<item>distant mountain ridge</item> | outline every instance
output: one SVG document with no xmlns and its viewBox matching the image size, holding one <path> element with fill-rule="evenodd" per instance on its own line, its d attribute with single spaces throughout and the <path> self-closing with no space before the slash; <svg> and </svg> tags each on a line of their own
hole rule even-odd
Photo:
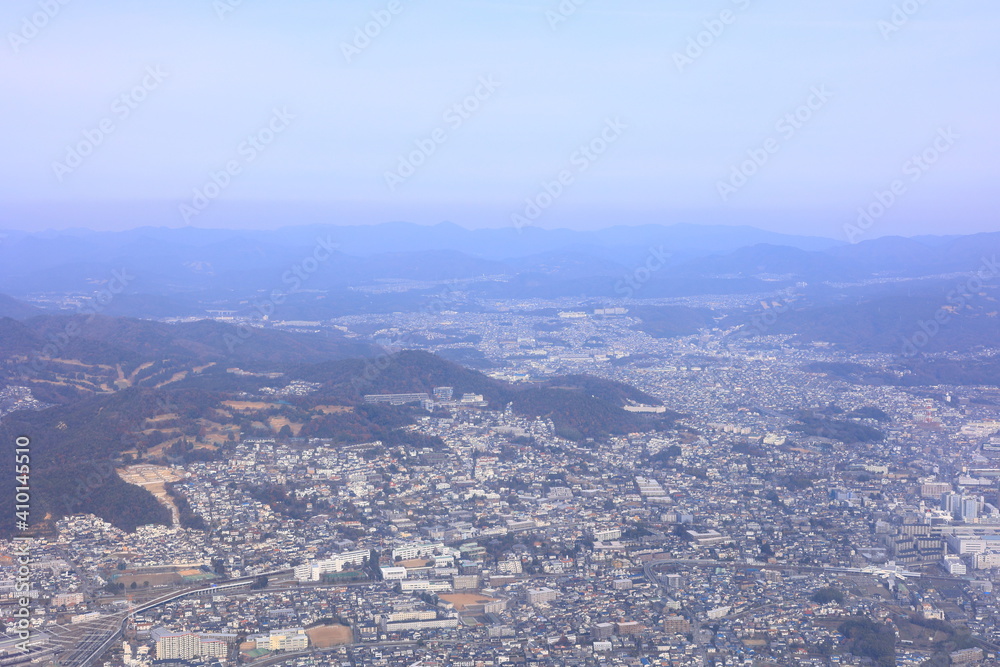
<svg viewBox="0 0 1000 667">
<path fill-rule="evenodd" d="M 779 234 L 747 227 L 703 227 L 692 225 L 617 227 L 593 232 L 514 228 L 469 230 L 447 223 L 425 227 L 401 222 L 372 226 L 303 226 L 267 231 L 182 228 L 140 228 L 122 232 L 94 232 L 78 230 L 32 234 L 12 231 L 0 247 L 0 291 L 17 295 L 42 291 L 81 292 L 110 278 L 110 271 L 127 269 L 134 277 L 129 290 L 170 296 L 179 291 L 232 290 L 246 286 L 261 289 L 287 289 L 293 283 L 288 274 L 309 257 L 320 261 L 305 287 L 327 289 L 380 279 L 443 280 L 468 279 L 489 275 L 533 272 L 566 277 L 588 263 L 603 266 L 605 274 L 619 272 L 645 259 L 653 248 L 670 254 L 673 263 L 707 255 L 730 252 L 755 243 L 781 244 L 811 250 L 829 249 L 839 244 L 833 240 Z"/>
<path fill-rule="evenodd" d="M 37 307 L 6 295 L 0 293 L 0 318 L 9 318 L 17 320 L 25 319 L 37 315 L 41 314 L 45 311 Z"/>
<path fill-rule="evenodd" d="M 520 235 L 513 229 L 467 230 L 447 223 L 426 227 L 401 222 L 369 227 L 302 226 L 269 231 L 145 228 L 121 232 L 66 231 L 31 234 L 12 232 L 0 247 L 0 291 L 18 297 L 41 293 L 60 293 L 93 298 L 123 275 L 128 280 L 103 303 L 100 312 L 111 315 L 155 318 L 205 315 L 211 308 L 236 309 L 252 315 L 255 303 L 269 299 L 281 303 L 277 319 L 325 319 L 351 314 L 420 310 L 433 297 L 430 286 L 449 282 L 472 297 L 516 298 L 527 290 L 542 297 L 657 298 L 709 294 L 750 294 L 770 292 L 795 283 L 854 282 L 889 276 L 912 277 L 976 270 L 983 260 L 1000 253 L 1000 233 L 913 239 L 886 237 L 851 245 L 821 238 L 788 236 L 746 227 L 700 227 L 696 225 L 617 227 L 591 232 L 526 228 Z M 381 290 L 387 280 L 413 283 L 408 291 Z M 638 288 L 628 282 L 640 271 L 650 272 Z M 9 314 L 21 319 L 31 312 L 20 307 Z M 0 313 L 15 307 L 9 300 L 0 304 Z M 422 293 L 415 283 L 428 284 Z"/>
<path fill-rule="evenodd" d="M 293 225 L 271 230 L 238 230 L 198 228 L 141 227 L 119 232 L 101 232 L 79 229 L 35 234 L 17 231 L 8 232 L 7 243 L 19 243 L 28 239 L 52 247 L 54 263 L 65 263 L 75 248 L 98 260 L 132 251 L 175 252 L 185 247 L 205 248 L 231 246 L 233 251 L 265 252 L 268 248 L 299 247 L 315 243 L 317 238 L 329 235 L 339 245 L 338 251 L 363 258 L 385 253 L 451 250 L 481 258 L 497 260 L 521 257 L 558 250 L 604 250 L 608 248 L 659 245 L 668 245 L 691 256 L 731 252 L 739 248 L 760 243 L 791 246 L 807 250 L 823 250 L 843 245 L 841 241 L 813 236 L 777 233 L 748 226 L 704 225 L 680 223 L 665 225 L 621 225 L 590 231 L 528 227 L 517 229 L 513 227 L 468 229 L 446 221 L 433 226 L 401 222 L 387 222 L 379 225 Z"/>
</svg>

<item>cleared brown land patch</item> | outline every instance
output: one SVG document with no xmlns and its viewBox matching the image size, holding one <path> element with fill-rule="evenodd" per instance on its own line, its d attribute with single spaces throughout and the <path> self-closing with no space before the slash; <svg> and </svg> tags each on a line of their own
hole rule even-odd
<svg viewBox="0 0 1000 667">
<path fill-rule="evenodd" d="M 135 382 L 137 375 L 144 370 L 152 366 L 156 362 L 145 362 L 139 366 L 128 376 L 127 380 L 130 384 Z M 118 369 L 119 380 L 125 380 L 123 372 L 119 364 Z"/>
<path fill-rule="evenodd" d="M 227 401 L 223 401 L 221 404 L 236 410 L 247 411 L 257 411 L 281 407 L 278 404 L 258 401 L 237 401 L 229 400 Z"/>
<path fill-rule="evenodd" d="M 141 431 L 142 434 L 147 436 L 157 431 L 161 432 L 165 435 L 180 435 L 181 433 L 180 429 L 175 427 L 168 428 L 149 428 Z"/>
<path fill-rule="evenodd" d="M 91 367 L 100 368 L 107 370 L 115 370 L 112 366 L 100 364 L 87 364 L 81 361 L 73 359 L 50 358 L 50 361 L 57 363 L 61 363 L 69 365 L 91 368 Z"/>
<path fill-rule="evenodd" d="M 306 633 L 313 645 L 320 648 L 326 648 L 338 645 L 347 644 L 353 642 L 353 633 L 350 627 L 339 625 L 324 625 L 306 630 Z"/>
<path fill-rule="evenodd" d="M 147 449 L 147 455 L 151 457 L 161 457 L 165 455 L 168 448 L 182 440 L 181 436 L 173 439 L 165 441 L 153 447 Z"/>
<path fill-rule="evenodd" d="M 178 415 L 174 413 L 168 413 L 151 417 L 146 419 L 146 422 L 150 422 L 154 423 L 162 421 L 167 421 L 177 419 Z"/>
<path fill-rule="evenodd" d="M 155 384 L 155 388 L 160 388 L 166 385 L 183 379 L 187 377 L 189 371 L 181 371 L 176 373 L 169 379 L 156 385 Z"/>
<path fill-rule="evenodd" d="M 137 588 L 144 587 L 145 582 L 149 581 L 149 586 L 177 583 L 182 580 L 181 576 L 176 572 L 144 573 L 131 572 L 125 571 L 120 577 L 116 578 L 116 582 L 125 585 L 127 591 L 130 589 L 132 583 L 136 583 Z"/>
<path fill-rule="evenodd" d="M 350 412 L 354 411 L 354 406 L 325 405 L 321 406 L 316 406 L 314 409 L 319 412 L 326 414 L 330 414 Z"/>
<path fill-rule="evenodd" d="M 228 442 L 228 433 L 211 433 L 204 436 L 208 443 L 196 443 L 196 449 L 210 449 L 215 450 L 220 445 Z M 238 432 L 234 432 L 234 438 L 238 436 Z"/>
<path fill-rule="evenodd" d="M 288 425 L 292 431 L 293 435 L 297 436 L 301 430 L 304 424 L 292 422 L 287 417 L 271 417 L 269 420 L 269 425 L 273 432 L 277 433 L 286 425 Z"/>
</svg>

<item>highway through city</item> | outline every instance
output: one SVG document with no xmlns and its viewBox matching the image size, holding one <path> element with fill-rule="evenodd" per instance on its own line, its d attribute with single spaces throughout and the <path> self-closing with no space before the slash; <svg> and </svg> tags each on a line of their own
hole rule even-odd
<svg viewBox="0 0 1000 667">
<path fill-rule="evenodd" d="M 60 661 L 64 667 L 88 667 L 101 657 L 122 634 L 129 618 L 136 613 L 141 613 L 180 598 L 221 589 L 228 585 L 236 584 L 240 585 L 253 583 L 257 576 L 272 576 L 290 574 L 291 570 L 281 570 L 219 582 L 210 586 L 193 587 L 174 592 L 170 592 L 127 611 L 104 618 L 95 629 L 85 634 L 83 638 L 70 652 L 68 656 Z"/>
</svg>

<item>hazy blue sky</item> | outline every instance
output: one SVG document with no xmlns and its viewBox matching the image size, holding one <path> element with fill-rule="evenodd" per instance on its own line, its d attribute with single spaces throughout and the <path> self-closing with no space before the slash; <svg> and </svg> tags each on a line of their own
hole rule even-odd
<svg viewBox="0 0 1000 667">
<path fill-rule="evenodd" d="M 897 181 L 895 199 L 866 235 L 970 232 L 1000 229 L 998 82 L 1000 78 L 1000 5 L 994 0 L 841 0 L 825 3 L 779 0 L 578 1 L 426 0 L 370 1 L 266 0 L 5 0 L 0 7 L 0 85 L 4 91 L 0 204 L 0 228 L 28 229 L 81 225 L 110 229 L 146 224 L 214 226 L 275 226 L 315 220 L 349 223 L 403 220 L 501 227 L 519 213 L 530 224 L 584 228 L 635 222 L 750 222 L 763 227 L 843 238 L 845 227 Z M 231 160 L 239 169 L 209 202 L 195 196 Z M 411 176 L 398 168 L 419 141 L 435 143 Z M 368 25 L 376 36 L 344 53 L 375 12 L 386 26 Z M 750 158 L 750 150 L 763 165 L 747 164 L 748 180 L 732 179 L 733 168 Z M 447 111 L 479 91 L 468 118 Z M 564 170 L 560 194 L 550 200 L 542 183 L 556 181 Z M 809 102 L 796 125 L 781 120 Z M 907 163 L 925 151 L 935 164 Z M 526 198 L 548 207 L 534 217 Z M 600 156 L 577 152 L 592 141 Z M 246 141 L 264 130 L 261 140 L 259 151 Z"/>
</svg>

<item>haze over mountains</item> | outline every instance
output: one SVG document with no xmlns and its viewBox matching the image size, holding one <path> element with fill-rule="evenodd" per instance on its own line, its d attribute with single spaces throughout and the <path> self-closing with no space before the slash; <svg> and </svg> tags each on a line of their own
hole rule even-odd
<svg viewBox="0 0 1000 667">
<path fill-rule="evenodd" d="M 647 333 L 660 337 L 687 335 L 714 326 L 744 328 L 753 316 L 745 307 L 715 310 L 648 301 L 714 295 L 749 298 L 767 308 L 779 307 L 784 316 L 767 326 L 767 334 L 793 334 L 802 342 L 827 342 L 849 350 L 899 352 L 916 325 L 944 307 L 961 310 L 940 336 L 934 336 L 920 352 L 986 344 L 997 331 L 995 298 L 1000 232 L 963 236 L 883 237 L 852 244 L 816 237 L 783 235 L 748 227 L 704 227 L 692 225 L 617 227 L 594 232 L 529 228 L 468 230 L 449 223 L 427 227 L 400 222 L 374 226 L 308 226 L 269 231 L 145 228 L 122 232 L 8 232 L 0 248 L 0 317 L 24 320 L 40 315 L 93 314 L 145 318 L 203 318 L 222 310 L 255 321 L 318 321 L 351 315 L 491 310 L 490 299 L 582 299 L 586 307 L 629 306 Z"/>
<path fill-rule="evenodd" d="M 82 294 L 114 279 L 112 271 L 126 271 L 125 295 L 145 295 L 143 300 L 116 299 L 111 314 L 145 316 L 197 314 L 208 306 L 236 308 L 243 301 L 272 291 L 329 290 L 340 292 L 385 280 L 434 281 L 463 281 L 463 289 L 507 295 L 529 287 L 538 296 L 632 297 L 619 280 L 654 259 L 652 275 L 642 282 L 643 299 L 704 293 L 763 293 L 799 282 L 856 282 L 878 277 L 918 277 L 976 270 L 984 258 L 1000 249 L 1000 233 L 914 238 L 888 237 L 852 244 L 816 237 L 783 235 L 747 227 L 704 227 L 691 225 L 616 227 L 594 232 L 524 228 L 467 230 L 447 222 L 429 227 L 398 222 L 375 226 L 337 227 L 292 227 L 274 231 L 145 228 L 122 232 L 69 231 L 38 233 L 9 232 L 0 247 L 0 292 L 19 297 L 44 292 Z M 347 294 L 329 309 L 344 315 L 353 308 L 399 310 L 392 297 L 365 298 Z"/>
</svg>

